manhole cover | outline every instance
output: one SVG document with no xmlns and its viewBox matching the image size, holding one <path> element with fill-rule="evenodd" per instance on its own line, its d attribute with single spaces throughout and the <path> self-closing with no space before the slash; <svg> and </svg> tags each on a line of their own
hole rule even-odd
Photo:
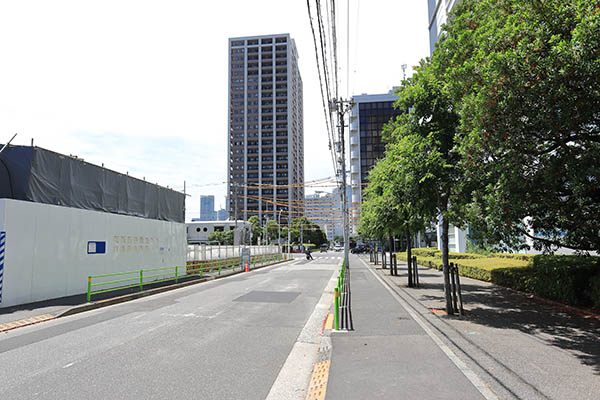
<svg viewBox="0 0 600 400">
<path fill-rule="evenodd" d="M 289 292 L 267 291 L 252 291 L 233 300 L 239 302 L 253 302 L 276 303 L 291 303 L 294 299 L 300 295 L 300 292 Z"/>
</svg>

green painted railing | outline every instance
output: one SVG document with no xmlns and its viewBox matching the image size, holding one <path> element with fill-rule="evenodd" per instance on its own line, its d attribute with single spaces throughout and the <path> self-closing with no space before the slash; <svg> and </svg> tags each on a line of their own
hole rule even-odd
<svg viewBox="0 0 600 400">
<path fill-rule="evenodd" d="M 231 269 L 233 273 L 237 268 L 244 269 L 241 259 L 235 259 L 231 260 L 217 260 L 206 262 L 191 263 L 185 266 L 166 267 L 145 269 L 125 272 L 121 272 L 88 276 L 87 289 L 87 302 L 91 302 L 91 296 L 98 294 L 135 287 L 139 287 L 139 291 L 143 291 L 143 286 L 162 282 L 171 281 L 178 283 L 179 279 L 186 277 L 197 276 L 202 277 L 205 273 L 216 272 L 220 276 L 223 270 Z M 272 255 L 259 255 L 251 257 L 248 267 L 252 269 L 258 265 L 275 262 L 283 259 L 282 253 Z M 94 279 L 108 278 L 110 277 L 119 277 L 120 279 L 93 282 Z M 127 283 L 124 285 L 114 286 L 121 283 Z M 106 286 L 113 286 L 109 288 Z M 96 288 L 100 290 L 93 290 Z"/>
<path fill-rule="evenodd" d="M 339 275 L 338 273 L 337 285 L 334 290 L 334 324 L 335 330 L 339 330 L 340 324 L 340 315 L 339 311 L 340 305 L 340 297 L 342 294 L 344 286 L 345 269 L 346 265 L 344 260 L 341 265 Z"/>
</svg>

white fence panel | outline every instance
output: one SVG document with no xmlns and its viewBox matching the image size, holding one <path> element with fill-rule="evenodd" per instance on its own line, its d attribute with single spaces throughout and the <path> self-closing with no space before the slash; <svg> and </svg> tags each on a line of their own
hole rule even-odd
<svg viewBox="0 0 600 400">
<path fill-rule="evenodd" d="M 275 245 L 247 246 L 235 246 L 195 244 L 189 244 L 187 250 L 187 261 L 204 261 L 230 258 L 241 257 L 243 249 L 248 249 L 251 255 L 256 255 L 275 254 L 281 252 L 279 246 Z"/>
</svg>

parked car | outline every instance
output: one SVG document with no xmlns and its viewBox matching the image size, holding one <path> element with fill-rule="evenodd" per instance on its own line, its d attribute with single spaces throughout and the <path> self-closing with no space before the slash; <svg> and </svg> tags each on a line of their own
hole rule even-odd
<svg viewBox="0 0 600 400">
<path fill-rule="evenodd" d="M 329 247 L 328 244 L 322 244 L 320 247 L 320 252 L 327 252 Z"/>
</svg>

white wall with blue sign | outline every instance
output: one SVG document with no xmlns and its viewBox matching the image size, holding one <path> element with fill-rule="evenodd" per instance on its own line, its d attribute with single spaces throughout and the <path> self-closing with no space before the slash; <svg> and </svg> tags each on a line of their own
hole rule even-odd
<svg viewBox="0 0 600 400">
<path fill-rule="evenodd" d="M 87 276 L 155 267 L 185 265 L 187 241 L 185 224 L 65 207 L 8 199 L 0 199 L 0 232 L 5 232 L 0 237 L 0 308 L 83 293 L 87 290 Z"/>
</svg>

